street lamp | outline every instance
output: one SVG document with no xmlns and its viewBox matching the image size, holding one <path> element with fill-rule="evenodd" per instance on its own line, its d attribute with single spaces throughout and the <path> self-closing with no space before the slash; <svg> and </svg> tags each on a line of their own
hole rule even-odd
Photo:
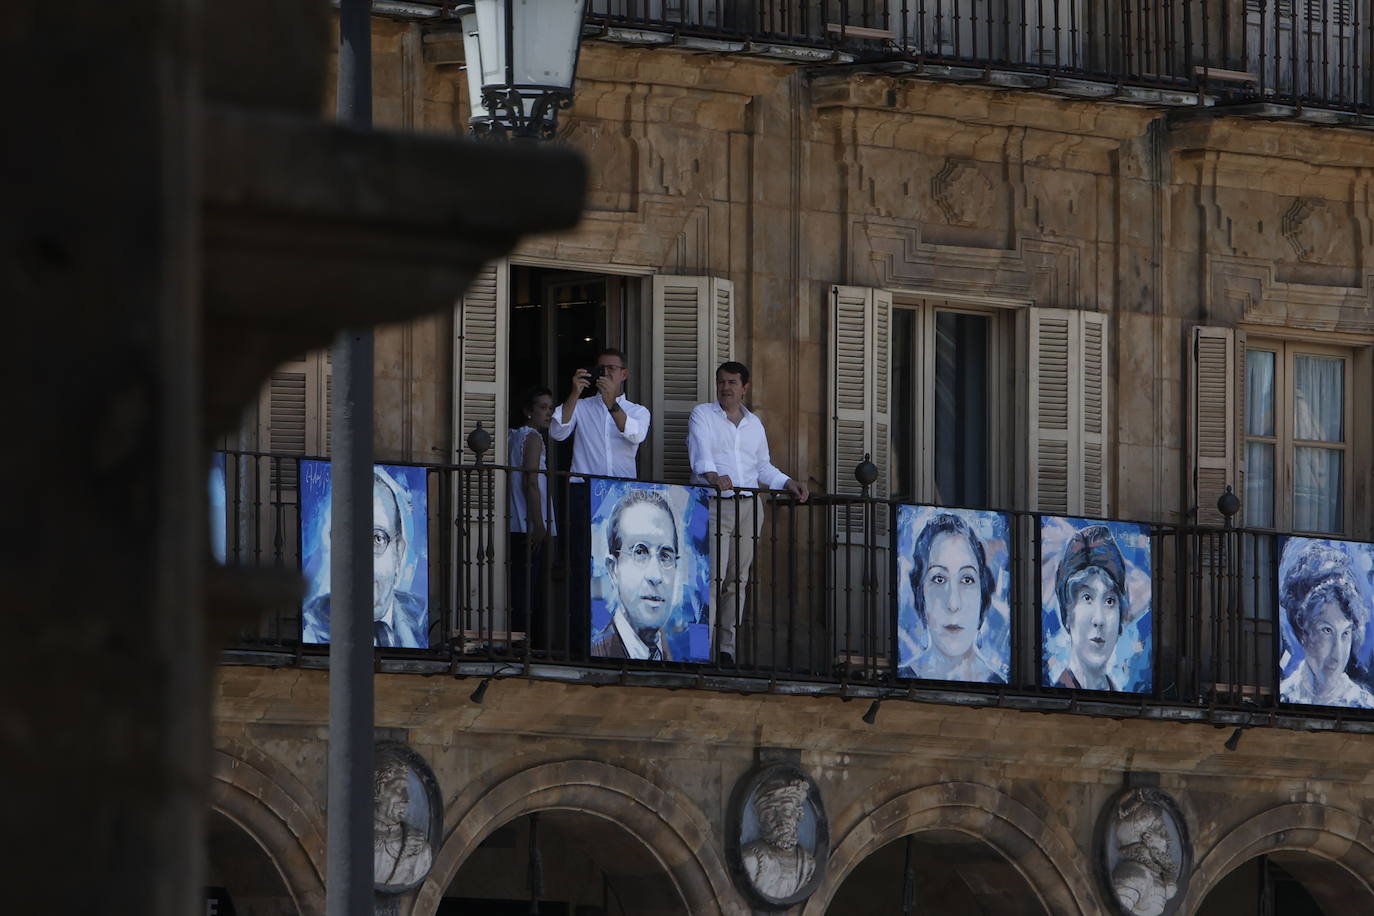
<svg viewBox="0 0 1374 916">
<path fill-rule="evenodd" d="M 570 107 L 587 0 L 475 0 L 456 9 L 463 28 L 470 106 L 473 116 L 470 126 L 474 135 L 550 140 L 556 133 L 558 110 Z"/>
</svg>

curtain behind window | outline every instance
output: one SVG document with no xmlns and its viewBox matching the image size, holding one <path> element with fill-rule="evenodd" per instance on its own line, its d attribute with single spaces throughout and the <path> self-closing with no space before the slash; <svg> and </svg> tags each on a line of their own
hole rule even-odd
<svg viewBox="0 0 1374 916">
<path fill-rule="evenodd" d="M 1294 361 L 1294 440 L 1339 443 L 1344 441 L 1344 402 L 1343 391 L 1344 361 L 1338 358 L 1297 355 Z M 1294 523 L 1297 530 L 1340 531 L 1343 523 L 1341 499 L 1344 454 L 1342 449 L 1294 444 Z"/>
<path fill-rule="evenodd" d="M 1245 436 L 1275 437 L 1274 391 L 1276 354 L 1270 351 L 1250 350 L 1246 356 Z M 1246 441 L 1244 503 L 1249 524 L 1260 527 L 1272 527 L 1274 523 L 1275 444 L 1270 442 Z"/>
</svg>

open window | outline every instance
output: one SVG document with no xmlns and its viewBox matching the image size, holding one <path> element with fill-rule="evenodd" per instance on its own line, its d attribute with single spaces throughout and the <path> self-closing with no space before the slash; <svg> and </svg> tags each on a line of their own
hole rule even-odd
<svg viewBox="0 0 1374 916">
<path fill-rule="evenodd" d="M 492 437 L 484 461 L 501 466 L 508 462 L 508 433 L 521 419 L 525 394 L 534 386 L 552 389 L 555 404 L 563 403 L 576 368 L 592 366 L 599 351 L 610 346 L 625 351 L 630 372 L 625 394 L 651 409 L 650 437 L 638 451 L 640 477 L 686 483 L 689 476 L 686 448 L 687 420 L 694 405 L 711 398 L 714 365 L 733 356 L 733 284 L 722 278 L 629 275 L 502 260 L 486 265 L 463 297 L 455 313 L 454 463 L 472 463 L 465 441 L 479 421 Z M 485 489 L 455 501 L 460 533 L 457 561 L 464 575 L 454 607 L 470 611 L 488 633 L 505 632 L 506 475 L 495 473 L 483 477 Z M 571 466 L 573 443 L 549 442 L 549 469 L 566 470 Z M 566 511 L 560 486 L 550 487 L 557 514 Z"/>
</svg>

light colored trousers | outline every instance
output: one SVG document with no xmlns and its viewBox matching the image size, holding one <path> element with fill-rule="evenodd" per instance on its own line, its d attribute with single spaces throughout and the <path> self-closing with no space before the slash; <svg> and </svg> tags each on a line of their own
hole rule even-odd
<svg viewBox="0 0 1374 916">
<path fill-rule="evenodd" d="M 712 587 L 709 621 L 716 654 L 725 652 L 735 655 L 737 627 L 743 625 L 748 582 L 755 551 L 756 541 L 762 529 L 764 518 L 762 500 L 757 496 L 746 498 L 712 498 L 710 508 L 710 556 Z"/>
</svg>

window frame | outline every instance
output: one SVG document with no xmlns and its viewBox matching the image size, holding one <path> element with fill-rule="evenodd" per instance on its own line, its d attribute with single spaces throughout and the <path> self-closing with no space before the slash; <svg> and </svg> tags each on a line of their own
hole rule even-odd
<svg viewBox="0 0 1374 916">
<path fill-rule="evenodd" d="M 1355 415 L 1355 384 L 1358 354 L 1355 348 L 1305 339 L 1290 339 L 1247 334 L 1244 354 L 1247 368 L 1250 350 L 1273 353 L 1275 357 L 1274 402 L 1275 420 L 1273 436 L 1250 435 L 1243 427 L 1240 432 L 1242 451 L 1238 458 L 1243 468 L 1247 465 L 1248 446 L 1252 442 L 1270 443 L 1275 447 L 1274 465 L 1275 473 L 1272 526 L 1260 526 L 1247 521 L 1247 525 L 1258 529 L 1318 536 L 1350 536 L 1358 534 L 1353 524 L 1355 459 L 1357 453 L 1353 423 Z M 1296 392 L 1293 384 L 1297 356 L 1336 358 L 1342 361 L 1343 438 L 1340 443 L 1295 439 Z M 1343 455 L 1340 487 L 1341 525 L 1337 531 L 1296 528 L 1295 454 L 1298 447 L 1338 449 Z M 1249 417 L 1248 390 L 1242 390 L 1244 416 Z"/>
<path fill-rule="evenodd" d="M 937 503 L 935 421 L 937 320 L 940 313 L 974 315 L 989 318 L 987 367 L 988 423 L 986 434 L 988 457 L 987 505 L 965 508 L 999 509 L 1011 505 L 1019 461 L 1014 446 L 1014 417 L 1010 387 L 1015 365 L 1016 309 L 952 297 L 925 296 L 893 290 L 890 382 L 894 396 L 898 389 L 896 316 L 899 309 L 915 313 L 913 324 L 911 388 L 905 398 L 917 407 L 913 487 L 909 494 L 896 474 L 899 421 L 894 410 L 889 427 L 889 478 L 894 496 L 910 497 L 915 502 L 931 504 Z"/>
</svg>

